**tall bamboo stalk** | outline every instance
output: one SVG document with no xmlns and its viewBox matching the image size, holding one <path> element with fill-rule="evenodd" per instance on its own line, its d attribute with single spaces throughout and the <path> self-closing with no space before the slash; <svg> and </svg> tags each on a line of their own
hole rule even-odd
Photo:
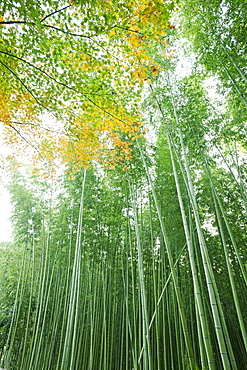
<svg viewBox="0 0 247 370">
<path fill-rule="evenodd" d="M 161 229 L 161 231 L 164 241 L 168 258 L 169 265 L 172 275 L 172 279 L 174 284 L 174 288 L 179 309 L 179 312 L 182 324 L 184 337 L 185 338 L 186 348 L 191 369 L 197 369 L 197 367 L 192 349 L 191 341 L 189 335 L 189 331 L 187 325 L 184 309 L 182 304 L 181 293 L 179 289 L 179 286 L 176 272 L 174 268 L 174 264 L 168 238 L 163 219 L 158 201 L 156 194 L 150 174 L 148 168 L 147 164 L 140 145 L 137 139 L 137 144 L 146 173 L 153 197 Z"/>
<path fill-rule="evenodd" d="M 179 181 L 173 153 L 172 141 L 169 132 L 167 132 L 167 135 L 170 152 L 172 162 L 173 170 L 177 191 L 180 208 L 183 222 L 184 230 L 186 238 L 187 244 L 192 275 L 194 287 L 194 294 L 196 305 L 196 310 L 198 310 L 199 325 L 198 331 L 202 331 L 203 344 L 204 344 L 207 356 L 207 363 L 204 362 L 203 357 L 201 357 L 202 365 L 202 369 L 207 368 L 212 369 L 216 369 L 215 358 L 212 349 L 212 344 L 210 335 L 206 321 L 206 313 L 202 301 L 201 293 L 201 289 L 198 278 L 198 273 L 195 261 L 194 254 L 194 249 L 191 236 L 189 227 L 187 221 L 183 199 L 181 193 Z"/>
<path fill-rule="evenodd" d="M 143 333 L 143 359 L 144 357 L 143 366 L 143 370 L 148 370 L 152 369 L 152 359 L 150 342 L 149 329 L 149 325 L 146 293 L 144 273 L 143 264 L 143 256 L 141 244 L 140 237 L 137 212 L 137 208 L 133 184 L 130 183 L 130 189 L 131 203 L 133 211 L 135 232 L 137 249 L 138 253 L 138 266 L 139 278 L 141 301 L 142 327 Z"/>
<path fill-rule="evenodd" d="M 69 305 L 67 323 L 66 334 L 64 344 L 63 355 L 62 359 L 61 370 L 73 369 L 75 358 L 75 348 L 77 335 L 78 325 L 78 318 L 79 306 L 78 304 L 80 288 L 80 280 L 81 248 L 81 237 L 83 221 L 84 200 L 85 192 L 86 170 L 84 170 L 83 180 L 82 185 L 80 207 L 78 223 L 77 235 L 75 251 L 74 256 L 74 261 L 71 282 L 71 289 Z"/>
</svg>

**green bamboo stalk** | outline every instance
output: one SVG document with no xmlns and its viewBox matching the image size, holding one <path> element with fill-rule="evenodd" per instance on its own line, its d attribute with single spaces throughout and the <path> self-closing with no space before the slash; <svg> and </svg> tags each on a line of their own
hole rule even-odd
<svg viewBox="0 0 247 370">
<path fill-rule="evenodd" d="M 238 179 L 239 179 L 238 181 L 235 175 L 234 178 L 236 182 L 239 187 L 244 205 L 246 216 L 247 214 L 247 192 L 246 187 L 243 180 L 243 174 L 242 174 L 239 166 L 239 162 L 237 152 L 236 141 L 234 144 L 235 158 L 231 151 L 230 152 L 231 157 L 233 161 L 233 163 L 237 171 Z M 231 172 L 232 173 L 233 173 L 232 169 Z"/>
<path fill-rule="evenodd" d="M 235 62 L 231 55 L 230 54 L 226 47 L 220 39 L 220 44 L 222 48 L 225 52 L 232 63 L 233 65 L 236 69 L 244 81 L 247 83 L 247 78 L 243 71 L 241 70 Z"/>
<path fill-rule="evenodd" d="M 186 348 L 191 369 L 196 369 L 198 368 L 195 362 L 194 354 L 192 350 L 191 341 L 189 337 L 189 331 L 187 325 L 186 318 L 183 307 L 182 303 L 181 294 L 179 290 L 179 286 L 177 277 L 175 269 L 173 268 L 174 264 L 171 252 L 168 238 L 160 208 L 156 194 L 150 174 L 148 168 L 147 164 L 140 145 L 137 139 L 137 144 L 140 154 L 146 173 L 149 185 L 150 186 L 154 201 L 161 229 L 162 237 L 163 237 L 167 253 L 170 270 L 172 273 L 172 280 L 174 284 L 175 294 L 176 292 L 176 297 L 179 309 L 179 312 L 182 324 L 184 337 L 186 345 Z"/>
<path fill-rule="evenodd" d="M 159 320 L 158 305 L 159 307 L 158 288 L 158 282 L 156 270 L 155 265 L 156 259 L 154 253 L 155 249 L 154 242 L 153 227 L 152 223 L 153 217 L 154 217 L 152 213 L 151 202 L 150 195 L 149 197 L 149 223 L 151 232 L 150 239 L 151 248 L 152 260 L 152 268 L 153 286 L 151 286 L 151 290 L 153 291 L 153 299 L 155 303 L 158 302 L 155 304 L 155 308 L 154 313 L 149 323 L 149 330 L 150 332 L 152 325 L 152 323 L 156 318 L 155 323 L 155 329 L 156 347 L 157 369 L 157 370 L 161 370 L 160 352 L 160 348 L 159 327 L 159 323 L 158 325 Z"/>
<path fill-rule="evenodd" d="M 228 150 L 230 151 L 230 155 L 233 161 L 233 163 L 235 167 L 237 170 L 238 178 L 237 178 L 232 169 L 226 158 L 216 143 L 214 143 L 215 148 L 216 148 L 220 155 L 224 163 L 227 167 L 239 189 L 240 190 L 244 205 L 246 216 L 247 214 L 247 191 L 243 181 L 241 170 L 240 170 L 237 158 L 237 154 L 236 156 L 236 160 L 235 160 L 231 150 L 228 145 Z M 235 152 L 237 152 L 236 147 L 235 145 Z"/>
<path fill-rule="evenodd" d="M 208 166 L 206 162 L 207 173 L 209 178 L 213 196 L 217 219 L 218 224 L 219 232 L 221 239 L 225 257 L 227 269 L 234 301 L 235 306 L 242 336 L 246 352 L 247 352 L 247 335 L 241 310 L 237 293 L 235 285 L 234 278 L 231 265 L 230 266 L 229 256 L 229 252 L 227 246 L 223 229 L 219 207 L 216 196 L 216 190 L 212 181 L 212 177 Z M 226 216 L 224 213 L 224 218 L 226 218 Z"/>
<path fill-rule="evenodd" d="M 238 263 L 239 264 L 242 275 L 243 278 L 246 285 L 247 285 L 247 273 L 241 257 L 239 253 L 238 247 L 231 229 L 231 227 L 227 218 L 224 208 L 220 199 L 217 192 L 214 193 L 217 203 L 221 211 L 221 214 L 223 218 L 228 232 L 237 257 Z"/>
<path fill-rule="evenodd" d="M 221 58 L 217 56 L 218 61 L 219 61 L 226 73 L 232 83 L 240 98 L 246 107 L 247 107 L 247 101 L 241 91 L 236 81 L 232 76 L 228 69 L 225 65 Z"/>
<path fill-rule="evenodd" d="M 208 365 L 207 356 L 205 348 L 203 335 L 200 324 L 200 320 L 198 308 L 196 304 L 196 319 L 199 324 L 198 325 L 199 330 L 197 330 L 198 335 L 199 339 L 199 344 L 202 367 L 204 366 L 207 367 Z M 209 314 L 210 310 L 209 311 L 205 302 L 205 291 L 202 287 L 202 292 L 201 299 L 204 309 L 205 314 L 204 321 L 206 327 L 206 331 L 210 338 L 212 349 L 215 353 L 214 354 L 215 358 L 214 359 L 215 364 L 219 364 L 217 363 L 218 357 L 213 345 L 212 340 L 212 335 L 208 321 Z M 198 248 L 194 248 L 194 258 L 195 262 L 198 267 L 199 274 L 198 275 L 199 285 L 204 288 L 204 282 L 202 277 L 203 273 L 203 268 L 201 268 L 201 258 L 199 257 L 200 251 L 198 251 Z M 191 209 L 189 209 L 188 222 L 193 245 L 197 245 L 196 236 L 194 232 L 195 228 L 194 221 L 192 215 Z"/>
<path fill-rule="evenodd" d="M 58 360 L 58 351 L 56 351 L 57 345 L 57 339 L 60 335 L 60 325 L 62 313 L 61 307 L 61 303 L 63 299 L 63 295 L 64 291 L 61 287 L 63 283 L 62 275 L 57 270 L 56 280 L 54 288 L 54 291 L 52 299 L 52 305 L 51 310 L 52 314 L 50 318 L 51 332 L 49 337 L 49 341 L 47 345 L 47 348 L 43 348 L 43 357 L 46 356 L 46 363 L 44 363 L 42 370 L 46 370 L 48 368 L 53 368 L 54 359 Z"/>
<path fill-rule="evenodd" d="M 76 357 L 74 365 L 74 369 L 80 369 L 82 364 L 89 370 L 89 366 L 90 358 L 88 354 L 90 350 L 90 329 L 91 331 L 90 323 L 89 302 L 91 293 L 90 288 L 90 284 L 88 271 L 89 267 L 89 263 L 87 260 L 85 255 L 83 255 L 82 258 L 85 274 L 83 274 L 81 278 L 80 299 L 79 303 L 80 311 L 78 323 L 79 330 L 78 331 L 76 347 Z"/>
<path fill-rule="evenodd" d="M 169 132 L 167 132 L 167 135 L 170 152 L 171 159 L 172 161 L 173 173 L 176 185 L 177 192 L 183 223 L 186 239 L 188 250 L 193 282 L 194 288 L 194 294 L 197 310 L 198 310 L 200 326 L 199 327 L 202 331 L 203 342 L 205 347 L 207 358 L 207 365 L 202 360 L 202 369 L 207 368 L 214 370 L 216 367 L 214 356 L 212 349 L 212 345 L 211 340 L 206 323 L 206 315 L 202 301 L 200 284 L 198 278 L 198 273 L 194 257 L 194 249 L 191 237 L 190 230 L 188 225 L 180 187 L 176 166 L 174 157 L 173 152 L 172 141 Z"/>
<path fill-rule="evenodd" d="M 133 245 L 131 232 L 130 217 L 129 210 L 130 206 L 129 204 L 129 200 L 127 197 L 126 201 L 127 209 L 127 244 L 129 248 L 130 260 L 131 277 L 130 282 L 131 280 L 132 294 L 132 301 L 131 299 L 132 304 L 131 309 L 132 315 L 130 318 L 133 322 L 129 324 L 129 334 L 132 339 L 132 343 L 131 350 L 132 354 L 133 366 L 134 370 L 138 370 L 138 350 L 137 337 L 138 339 L 137 330 L 137 325 L 136 316 L 137 318 L 136 305 L 137 299 L 135 289 L 136 284 L 135 279 L 134 259 L 133 250 Z"/>
<path fill-rule="evenodd" d="M 21 269 L 18 281 L 16 294 L 15 299 L 11 321 L 10 327 L 5 347 L 5 351 L 3 357 L 2 356 L 1 366 L 6 366 L 4 367 L 9 368 L 16 334 L 17 330 L 18 319 L 19 319 L 24 287 L 23 281 L 25 281 L 25 276 L 28 270 L 28 267 L 26 266 L 27 260 L 27 255 L 28 245 L 26 244 L 24 251 L 21 265 Z"/>
<path fill-rule="evenodd" d="M 31 270 L 31 280 L 30 295 L 28 309 L 28 314 L 26 322 L 26 326 L 24 339 L 24 343 L 22 351 L 22 355 L 20 365 L 20 369 L 24 368 L 25 354 L 26 356 L 27 348 L 28 348 L 27 341 L 29 333 L 30 320 L 31 316 L 31 307 L 33 296 L 34 287 L 35 275 L 34 277 L 35 269 L 35 246 L 34 239 L 33 237 L 32 244 L 32 253 L 31 257 L 32 261 Z M 34 234 L 34 229 L 33 231 L 33 236 Z"/>
<path fill-rule="evenodd" d="M 158 309 L 160 304 L 164 299 L 163 297 L 165 292 L 167 291 L 168 284 L 170 281 L 172 276 L 172 272 L 170 272 L 164 284 L 163 283 L 163 287 L 158 299 L 156 301 L 155 308 L 153 314 L 149 323 L 149 331 L 150 331 L 152 326 L 155 319 L 158 315 Z M 185 244 L 181 250 L 174 264 L 173 269 L 176 267 L 179 261 L 184 250 L 185 250 L 186 244 Z M 138 362 L 140 362 L 140 359 L 143 353 L 143 345 L 140 353 Z M 156 320 L 158 327 L 159 323 L 158 325 L 159 320 Z M 158 329 L 156 327 L 156 333 L 158 333 Z M 159 347 L 158 348 L 159 350 Z"/>
<path fill-rule="evenodd" d="M 71 278 L 70 273 L 70 269 L 72 258 L 72 254 L 73 242 L 72 240 L 74 228 L 74 212 L 73 214 L 74 208 L 74 200 L 72 200 L 71 207 L 71 212 L 70 229 L 69 242 L 68 257 L 67 264 L 66 262 L 67 267 L 64 278 L 63 299 L 63 310 L 61 310 L 62 321 L 60 331 L 59 351 L 58 350 L 57 363 L 56 370 L 60 370 L 61 363 L 63 354 L 63 341 L 65 337 L 66 333 L 67 320 L 68 314 L 69 300 L 70 278 Z"/>
<path fill-rule="evenodd" d="M 34 369 L 38 368 L 40 363 L 47 364 L 48 358 L 47 352 L 49 351 L 49 343 L 51 343 L 51 338 L 47 339 L 47 343 L 45 347 L 46 351 L 42 351 L 42 343 L 44 340 L 44 332 L 48 325 L 49 320 L 48 313 L 48 309 L 50 301 L 53 297 L 53 302 L 56 300 L 55 296 L 52 296 L 52 291 L 54 280 L 53 282 L 53 277 L 57 259 L 58 248 L 53 259 L 51 269 L 51 273 L 48 268 L 46 274 L 45 272 L 46 278 L 46 289 L 43 300 L 43 305 L 42 303 L 43 309 L 42 319 L 43 321 L 41 327 L 40 325 L 39 337 L 36 348 L 34 360 L 32 365 Z M 48 235 L 47 246 L 47 250 L 49 247 L 50 241 Z M 52 323 L 48 326 L 52 327 Z M 43 353 L 43 358 L 41 357 Z M 49 236 L 49 231 L 48 234 Z M 51 311 L 52 313 L 52 308 Z"/>
<path fill-rule="evenodd" d="M 143 339 L 143 359 L 144 357 L 143 366 L 144 370 L 152 369 L 152 360 L 150 343 L 150 339 L 148 325 L 147 299 L 146 298 L 145 284 L 143 264 L 143 256 L 141 244 L 137 212 L 136 200 L 135 200 L 133 184 L 130 183 L 130 189 L 131 203 L 133 211 L 135 232 L 136 238 L 136 242 L 138 254 L 138 262 L 139 282 L 140 286 L 141 306 L 142 321 Z"/>
<path fill-rule="evenodd" d="M 48 246 L 48 242 L 43 243 L 42 254 L 41 264 L 40 277 L 40 287 L 37 302 L 38 310 L 37 308 L 37 313 L 35 321 L 34 332 L 32 339 L 32 345 L 30 346 L 28 366 L 25 367 L 30 370 L 35 368 L 37 360 L 39 353 L 40 346 L 39 346 L 42 335 L 42 324 L 45 307 L 46 296 L 47 292 L 47 282 L 49 278 L 49 271 Z M 44 227 L 43 230 L 44 233 Z"/>
<path fill-rule="evenodd" d="M 93 324 L 93 309 L 92 294 L 93 296 L 92 287 L 92 276 L 90 272 L 90 267 L 88 268 L 89 282 L 89 291 L 88 293 L 90 298 L 89 299 L 89 306 L 90 324 L 90 344 L 89 355 L 88 370 L 92 370 L 93 368 Z"/>
<path fill-rule="evenodd" d="M 129 272 L 128 259 L 127 257 L 125 262 L 123 257 L 122 264 L 122 282 L 124 290 L 125 320 L 125 370 L 129 370 L 129 352 L 132 348 L 132 355 L 134 359 L 133 352 L 133 340 L 131 328 L 130 324 L 129 309 L 129 303 L 128 305 L 129 297 L 129 293 L 128 289 L 129 283 Z M 129 347 L 129 340 L 130 342 L 130 350 Z"/>
<path fill-rule="evenodd" d="M 235 367 L 235 359 L 228 355 L 233 354 L 232 350 L 227 349 L 226 339 L 225 338 L 227 334 L 223 332 L 223 329 L 221 317 L 219 310 L 220 302 L 217 298 L 218 294 L 216 285 L 206 245 L 201 227 L 200 219 L 195 196 L 194 191 L 193 184 L 190 172 L 186 151 L 181 131 L 179 127 L 179 122 L 176 109 L 174 98 L 172 92 L 172 87 L 170 81 L 169 74 L 168 77 L 168 82 L 170 89 L 171 101 L 173 106 L 174 116 L 176 121 L 177 127 L 181 148 L 184 165 L 186 176 L 187 187 L 189 196 L 195 219 L 198 237 L 204 269 L 208 290 L 212 313 L 214 318 L 215 330 L 221 355 L 222 363 L 225 370 L 229 369 L 231 365 Z M 228 342 L 228 347 L 230 344 Z"/>
<path fill-rule="evenodd" d="M 75 351 L 77 331 L 78 315 L 79 309 L 78 304 L 80 285 L 80 274 L 81 252 L 81 243 L 82 223 L 84 204 L 86 174 L 86 170 L 84 170 L 84 173 L 82 186 L 80 206 L 77 234 L 76 245 L 74 257 L 74 261 L 71 282 L 71 290 L 69 304 L 67 324 L 66 333 L 64 342 L 64 346 L 62 359 L 61 370 L 66 370 L 70 369 L 73 370 L 73 366 L 75 359 Z"/>
<path fill-rule="evenodd" d="M 107 302 L 106 304 L 107 298 L 106 286 L 107 284 L 107 276 L 105 276 L 104 268 L 103 267 L 101 272 L 102 280 L 102 292 L 103 298 L 102 296 L 103 312 L 101 335 L 101 367 L 106 369 L 107 359 L 106 351 L 107 349 Z"/>
</svg>

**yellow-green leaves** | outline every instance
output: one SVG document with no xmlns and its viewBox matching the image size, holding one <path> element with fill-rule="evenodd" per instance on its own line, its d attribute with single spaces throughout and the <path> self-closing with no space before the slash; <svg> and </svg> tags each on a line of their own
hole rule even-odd
<svg viewBox="0 0 247 370">
<path fill-rule="evenodd" d="M 151 75 L 157 75 L 160 68 L 147 51 L 153 43 L 158 42 L 164 37 L 169 15 L 173 2 L 165 3 L 159 0 L 152 1 L 144 0 L 122 2 L 116 1 L 83 1 L 67 3 L 49 0 L 38 5 L 30 0 L 25 4 L 14 3 L 12 10 L 6 6 L 1 18 L 4 29 L 0 46 L 0 61 L 3 78 L 2 88 L 5 93 L 6 85 L 10 90 L 8 97 L 1 96 L 5 108 L 0 113 L 0 120 L 9 127 L 13 127 L 12 142 L 16 139 L 18 132 L 23 141 L 22 134 L 13 122 L 25 123 L 25 129 L 30 131 L 29 141 L 44 155 L 47 147 L 47 156 L 54 156 L 48 153 L 55 150 L 62 160 L 75 162 L 79 166 L 88 166 L 93 159 L 112 165 L 116 162 L 131 159 L 131 141 L 140 135 L 141 119 L 139 104 L 142 87 Z M 38 132 L 33 125 L 42 120 L 42 115 L 47 112 L 53 115 L 55 121 L 60 121 L 63 126 L 62 131 L 66 134 L 55 138 L 47 134 L 47 140 L 36 138 Z M 16 110 L 12 109 L 12 105 L 20 107 Z"/>
</svg>

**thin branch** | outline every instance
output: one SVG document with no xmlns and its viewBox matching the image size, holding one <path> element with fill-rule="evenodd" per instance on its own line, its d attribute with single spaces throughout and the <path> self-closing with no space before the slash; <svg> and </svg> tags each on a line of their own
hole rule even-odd
<svg viewBox="0 0 247 370">
<path fill-rule="evenodd" d="M 92 37 L 90 36 L 86 36 L 82 34 L 78 34 L 66 31 L 55 26 L 50 25 L 46 24 L 42 24 L 42 27 L 50 28 L 68 35 L 85 38 L 90 39 L 90 40 L 96 42 L 90 38 Z M 9 24 L 23 24 L 27 25 L 36 26 L 36 24 L 35 22 L 19 21 L 0 21 L 0 24 L 6 25 Z M 42 19 L 41 22 L 43 21 Z"/>
<path fill-rule="evenodd" d="M 70 90 L 75 92 L 78 93 L 78 90 L 63 83 L 58 81 L 40 68 L 32 64 L 21 58 L 6 52 L 0 51 L 0 53 L 8 55 L 13 57 L 24 62 L 25 63 L 38 70 L 44 74 L 52 80 L 58 84 L 59 84 Z M 114 115 L 109 112 L 105 109 L 96 103 L 85 94 L 81 92 L 81 95 L 92 104 L 100 110 L 102 111 L 114 119 L 119 122 L 126 123 L 124 120 L 120 119 Z M 8 67 L 2 62 L 0 60 L 0 63 L 4 65 L 9 71 L 15 75 L 15 76 L 30 93 L 34 98 L 37 102 L 40 105 L 47 110 L 48 110 L 48 108 L 44 107 L 36 98 L 28 88 L 16 74 Z"/>
<path fill-rule="evenodd" d="M 14 21 L 0 21 L 0 24 L 28 24 L 35 25 L 35 23 L 34 22 L 20 21 L 12 20 Z M 42 19 L 41 19 L 40 23 L 44 22 L 44 20 L 45 20 L 53 15 L 62 11 L 72 6 L 73 5 L 68 5 L 63 8 L 57 10 L 47 15 Z"/>
<path fill-rule="evenodd" d="M 27 22 L 25 21 L 0 21 L 0 24 L 4 24 L 2 25 L 9 24 L 27 24 Z"/>
<path fill-rule="evenodd" d="M 60 134 L 61 135 L 65 135 L 66 137 L 66 133 L 55 130 L 50 129 L 39 125 L 37 124 L 26 122 L 11 121 L 10 123 L 13 124 L 20 125 L 24 125 L 22 126 L 26 125 L 26 126 L 30 125 L 32 127 L 37 127 L 44 130 L 54 133 Z M 9 125 L 9 121 L 5 121 L 0 119 L 0 122 L 7 123 L 5 124 Z"/>
<path fill-rule="evenodd" d="M 0 50 L 0 53 L 3 54 L 4 54 L 17 59 L 21 61 L 35 69 L 39 71 L 45 75 L 50 79 L 60 85 L 69 89 L 74 89 L 64 83 L 57 80 L 49 74 L 39 67 L 29 62 L 22 58 L 10 53 L 6 52 Z"/>
<path fill-rule="evenodd" d="M 10 53 L 3 51 L 0 50 L 0 54 L 8 55 L 9 56 L 17 59 L 28 65 L 33 68 L 39 71 L 53 81 L 58 84 L 66 88 L 71 90 L 76 91 L 75 89 L 62 82 L 61 82 L 56 79 L 39 67 L 29 62 L 22 58 Z M 97 93 L 82 93 L 83 96 L 86 97 L 86 95 L 97 95 L 95 94 Z M 98 95 L 103 96 L 110 95 L 112 94 L 97 94 Z M 98 88 L 98 90 L 96 92 L 100 90 Z"/>
<path fill-rule="evenodd" d="M 68 5 L 51 13 L 45 16 L 40 22 L 42 22 L 49 17 L 53 16 L 53 15 L 62 11 L 72 6 L 73 5 Z"/>
<path fill-rule="evenodd" d="M 79 37 L 85 38 L 90 40 L 94 42 L 96 42 L 90 37 L 92 36 L 86 36 L 82 34 L 78 34 L 67 31 L 66 31 L 55 26 L 44 24 L 42 24 L 42 28 L 43 27 L 54 29 L 57 31 L 61 32 L 67 35 Z"/>
<path fill-rule="evenodd" d="M 112 29 L 117 28 L 127 31 L 134 33 L 136 33 L 142 36 L 144 36 L 143 33 L 137 30 L 133 30 L 133 29 L 127 27 L 117 26 L 119 25 L 115 25 L 110 28 Z"/>
<path fill-rule="evenodd" d="M 106 49 L 98 42 L 92 38 L 92 36 L 88 36 L 81 34 L 79 34 L 67 31 L 64 30 L 55 26 L 44 24 L 42 24 L 42 27 L 50 28 L 63 33 L 70 36 L 85 38 L 96 44 L 96 45 L 100 47 L 109 55 L 118 60 L 120 60 L 119 58 L 112 54 Z M 134 31 L 132 32 L 136 32 L 138 31 Z M 97 36 L 96 34 L 93 36 Z"/>
<path fill-rule="evenodd" d="M 38 100 L 32 92 L 26 85 L 13 70 L 10 69 L 4 62 L 0 61 L 1 64 L 12 73 L 15 77 L 24 87 L 30 94 L 35 100 L 38 104 L 39 105 L 47 110 L 47 109 L 43 104 L 38 101 Z"/>
<path fill-rule="evenodd" d="M 78 34 L 66 31 L 55 26 L 54 26 L 47 24 L 42 24 L 42 27 L 45 27 L 54 29 L 65 34 L 67 34 L 73 36 L 87 38 L 94 42 L 96 41 L 94 40 L 92 40 L 91 36 L 86 36 L 82 34 Z M 36 26 L 36 23 L 34 22 L 20 21 L 15 20 L 11 21 L 0 21 L 0 24 L 6 25 L 9 24 L 23 24 Z M 118 26 L 119 25 L 115 25 L 110 28 L 111 29 L 118 28 L 126 31 L 138 34 L 142 36 L 143 36 L 143 33 L 137 30 L 134 30 L 130 28 L 126 27 Z M 57 10 L 56 12 L 52 13 L 41 20 L 40 23 L 50 16 L 58 12 Z M 70 5 L 62 9 L 61 9 L 61 10 L 65 9 L 68 7 L 70 7 Z"/>
<path fill-rule="evenodd" d="M 98 42 L 91 37 L 93 36 L 88 36 L 67 31 L 64 30 L 55 26 L 50 25 L 46 24 L 42 24 L 42 27 L 50 28 L 63 33 L 66 35 L 77 37 L 79 37 L 87 39 L 94 43 L 98 46 L 102 48 L 107 54 L 111 56 L 117 60 L 121 60 L 119 58 L 112 54 L 106 49 Z M 0 22 L 0 24 L 21 24 L 32 25 L 36 26 L 37 25 L 33 22 L 19 21 L 3 21 L 5 22 Z M 136 31 L 131 31 L 134 32 L 138 32 Z M 43 21 L 42 19 L 41 23 Z M 113 29 L 115 27 L 114 25 Z"/>
<path fill-rule="evenodd" d="M 27 144 L 31 146 L 38 152 L 42 159 L 44 159 L 44 158 L 40 152 L 37 147 L 36 147 L 23 136 L 15 127 L 10 124 L 7 125 L 12 128 Z"/>
</svg>

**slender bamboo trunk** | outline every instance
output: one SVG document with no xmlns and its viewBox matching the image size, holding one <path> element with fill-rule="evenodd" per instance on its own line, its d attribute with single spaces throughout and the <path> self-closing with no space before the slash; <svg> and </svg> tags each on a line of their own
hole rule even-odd
<svg viewBox="0 0 247 370">
<path fill-rule="evenodd" d="M 173 106 L 174 116 L 176 121 L 182 154 L 182 158 L 184 163 L 184 167 L 186 175 L 186 179 L 187 187 L 188 192 L 195 219 L 198 238 L 201 252 L 201 256 L 203 261 L 204 271 L 207 283 L 208 291 L 211 307 L 212 314 L 214 319 L 215 330 L 218 341 L 223 367 L 226 370 L 236 366 L 235 360 L 232 356 L 233 354 L 232 347 L 230 350 L 231 344 L 224 338 L 229 337 L 228 333 L 222 329 L 226 329 L 222 323 L 222 317 L 219 306 L 221 305 L 218 296 L 218 291 L 216 285 L 212 268 L 207 249 L 204 237 L 201 226 L 197 204 L 194 192 L 194 189 L 187 157 L 187 155 L 181 131 L 179 127 L 179 122 L 175 103 L 172 91 L 172 88 L 169 76 L 168 74 L 168 84 L 170 88 L 171 101 Z"/>
<path fill-rule="evenodd" d="M 227 47 L 223 44 L 221 40 L 220 39 L 220 44 L 222 48 L 225 52 L 232 63 L 234 67 L 235 67 L 239 74 L 246 83 L 247 83 L 247 78 L 243 71 L 241 70 L 235 62 L 234 60 L 227 49 Z"/>
<path fill-rule="evenodd" d="M 162 215 L 156 194 L 153 184 L 144 155 L 143 154 L 139 141 L 137 141 L 138 148 L 140 153 L 143 164 L 147 175 L 149 186 L 150 186 L 154 201 L 161 229 L 162 236 L 164 240 L 166 250 L 168 258 L 169 264 L 170 269 L 172 273 L 172 280 L 174 284 L 174 287 L 177 301 L 181 320 L 182 324 L 184 337 L 186 345 L 186 348 L 191 369 L 197 369 L 193 352 L 191 342 L 189 335 L 189 331 L 187 325 L 186 318 L 184 310 L 182 303 L 181 293 L 179 287 L 177 276 L 175 269 L 173 268 L 174 264 L 172 256 L 169 242 Z"/>
<path fill-rule="evenodd" d="M 21 307 L 24 289 L 24 287 L 27 271 L 28 271 L 27 260 L 28 243 L 27 241 L 24 251 L 21 265 L 21 269 L 18 281 L 16 294 L 15 299 L 11 321 L 10 328 L 9 330 L 5 348 L 6 348 L 1 362 L 1 366 L 6 366 L 4 367 L 9 368 L 13 349 L 17 330 L 17 326 L 20 314 Z"/>
<path fill-rule="evenodd" d="M 247 352 L 247 334 L 240 306 L 236 288 L 233 274 L 229 259 L 229 252 L 228 250 L 222 223 L 219 206 L 217 201 L 216 194 L 216 190 L 212 181 L 212 177 L 208 166 L 206 163 L 206 166 L 211 187 L 213 196 L 217 219 L 219 230 L 219 232 L 224 252 L 227 269 L 228 275 L 230 282 L 232 294 L 233 294 L 234 302 L 239 323 L 246 352 Z"/>
<path fill-rule="evenodd" d="M 247 101 L 244 96 L 239 87 L 236 81 L 232 76 L 228 69 L 225 65 L 221 58 L 217 57 L 218 60 L 222 66 L 226 73 L 232 83 L 234 87 L 241 99 L 245 106 L 247 107 Z"/>
<path fill-rule="evenodd" d="M 132 184 L 130 184 L 130 189 L 131 203 L 133 211 L 136 240 L 137 249 L 138 253 L 138 263 L 139 281 L 140 285 L 141 305 L 142 322 L 143 338 L 143 370 L 152 370 L 152 361 L 150 341 L 148 321 L 148 316 L 147 303 L 145 283 L 143 263 L 143 256 L 139 228 L 136 201 L 134 193 L 134 189 Z M 138 361 L 140 363 L 140 356 Z"/>
<path fill-rule="evenodd" d="M 70 369 L 73 370 L 73 367 L 75 359 L 75 350 L 77 334 L 77 330 L 79 306 L 78 304 L 80 287 L 80 275 L 81 253 L 81 240 L 82 224 L 84 203 L 86 174 L 86 170 L 84 170 L 84 174 L 83 179 L 80 206 L 79 216 L 78 223 L 77 236 L 75 252 L 74 257 L 74 262 L 72 276 L 71 285 L 71 289 L 69 305 L 67 324 L 66 333 L 64 344 L 63 355 L 62 359 L 61 370 L 66 370 Z"/>
<path fill-rule="evenodd" d="M 187 244 L 191 269 L 194 288 L 194 294 L 197 311 L 198 309 L 199 321 L 200 325 L 198 331 L 202 331 L 203 344 L 204 344 L 207 356 L 207 365 L 201 357 L 202 365 L 202 369 L 207 368 L 214 370 L 216 367 L 214 355 L 212 349 L 212 344 L 210 334 L 208 331 L 208 328 L 206 324 L 206 315 L 202 301 L 201 294 L 201 290 L 198 278 L 198 273 L 194 257 L 194 249 L 187 220 L 184 206 L 180 188 L 178 176 L 173 153 L 172 141 L 169 133 L 167 133 L 168 142 L 169 146 L 172 163 L 174 176 L 177 190 L 178 197 L 183 223 Z"/>
</svg>

